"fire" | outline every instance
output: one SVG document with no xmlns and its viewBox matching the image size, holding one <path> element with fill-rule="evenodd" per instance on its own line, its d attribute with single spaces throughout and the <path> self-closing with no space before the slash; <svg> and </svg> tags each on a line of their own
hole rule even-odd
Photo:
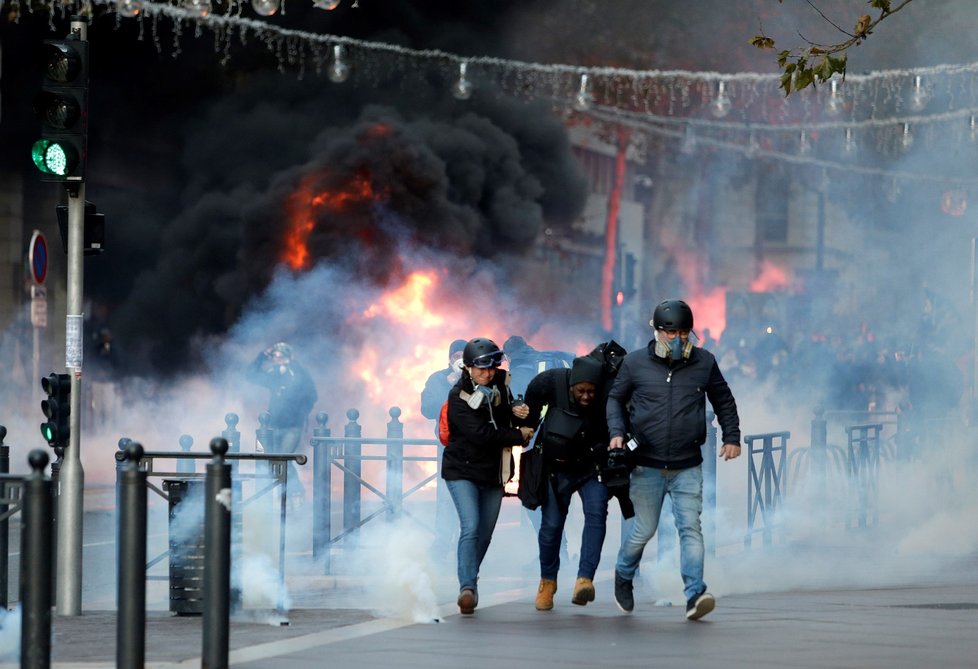
<svg viewBox="0 0 978 669">
<path fill-rule="evenodd" d="M 291 194 L 286 206 L 289 222 L 284 241 L 284 246 L 281 259 L 294 270 L 308 269 L 310 262 L 308 240 L 320 216 L 343 214 L 355 206 L 376 199 L 377 195 L 368 174 L 361 173 L 351 177 L 340 189 L 333 191 L 318 191 L 316 185 L 321 179 L 322 175 L 318 174 L 307 175 L 302 181 L 296 191 Z"/>
<path fill-rule="evenodd" d="M 726 289 L 719 287 L 710 291 L 702 291 L 690 298 L 689 303 L 694 315 L 694 322 L 696 331 L 701 333 L 708 328 L 713 339 L 719 338 L 726 326 Z"/>
<path fill-rule="evenodd" d="M 780 292 L 787 291 L 791 286 L 791 280 L 786 271 L 766 259 L 762 263 L 760 275 L 751 282 L 750 289 L 753 292 Z"/>
<path fill-rule="evenodd" d="M 392 321 L 403 325 L 416 324 L 425 330 L 444 325 L 445 319 L 441 314 L 433 312 L 426 303 L 430 292 L 437 282 L 437 276 L 433 272 L 416 271 L 409 275 L 404 285 L 383 295 L 377 303 L 371 305 L 363 314 L 368 319 L 383 315 Z"/>
</svg>

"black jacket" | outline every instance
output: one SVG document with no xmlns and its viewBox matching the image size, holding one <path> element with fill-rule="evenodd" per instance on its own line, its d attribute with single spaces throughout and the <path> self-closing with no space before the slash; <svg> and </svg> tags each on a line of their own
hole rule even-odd
<svg viewBox="0 0 978 669">
<path fill-rule="evenodd" d="M 501 486 L 500 469 L 503 448 L 522 445 L 523 440 L 522 433 L 514 425 L 509 389 L 505 381 L 507 372 L 499 370 L 490 386 L 499 392 L 499 404 L 491 406 L 487 399 L 475 410 L 461 397 L 460 392 L 473 393 L 474 387 L 471 379 L 466 373 L 448 393 L 448 418 L 450 437 L 443 454 L 442 477 L 446 480 L 468 480 L 478 483 Z"/>
<path fill-rule="evenodd" d="M 564 470 L 582 474 L 586 472 L 597 474 L 597 464 L 605 458 L 608 438 L 604 408 L 595 397 L 594 403 L 583 413 L 573 402 L 569 395 L 569 383 L 570 369 L 550 369 L 537 374 L 527 387 L 525 401 L 531 411 L 525 423 L 534 426 L 539 420 L 543 406 L 547 406 L 547 412 L 559 411 L 563 395 L 567 397 L 569 410 L 583 419 L 581 427 L 576 437 L 568 444 L 567 453 L 560 453 L 562 462 L 554 463 L 555 452 L 544 445 L 543 454 L 551 471 Z"/>
<path fill-rule="evenodd" d="M 268 410 L 270 417 L 269 428 L 303 428 L 318 398 L 315 384 L 308 372 L 297 362 L 291 361 L 282 374 L 278 368 L 266 369 L 265 364 L 267 357 L 262 353 L 246 369 L 246 378 L 251 382 L 266 388 L 271 392 Z"/>
<path fill-rule="evenodd" d="M 740 443 L 741 437 L 736 403 L 712 353 L 701 348 L 693 348 L 688 359 L 675 362 L 654 355 L 654 339 L 646 348 L 631 352 L 625 357 L 611 390 L 607 406 L 607 417 L 610 438 L 630 434 L 640 444 L 633 454 L 635 464 L 660 468 L 679 469 L 697 466 L 702 463 L 701 447 L 706 439 L 705 399 L 709 398 L 722 431 L 723 443 Z"/>
</svg>

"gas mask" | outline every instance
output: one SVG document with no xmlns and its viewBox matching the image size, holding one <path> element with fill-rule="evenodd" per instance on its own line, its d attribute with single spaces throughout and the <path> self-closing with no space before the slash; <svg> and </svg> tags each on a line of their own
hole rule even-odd
<svg viewBox="0 0 978 669">
<path fill-rule="evenodd" d="M 469 397 L 467 402 L 471 409 L 478 409 L 484 401 L 488 401 L 491 406 L 497 406 L 501 401 L 501 396 L 498 389 L 493 387 L 479 385 L 475 385 L 473 393 Z"/>
<path fill-rule="evenodd" d="M 278 365 L 277 369 L 279 374 L 284 376 L 284 375 L 288 373 L 290 367 L 286 364 L 280 364 L 282 365 Z"/>
<path fill-rule="evenodd" d="M 684 344 L 680 336 L 676 336 L 671 342 L 667 342 L 656 337 L 655 348 L 655 354 L 661 358 L 677 361 L 688 359 L 691 353 L 693 346 L 692 340 L 688 339 Z"/>
</svg>

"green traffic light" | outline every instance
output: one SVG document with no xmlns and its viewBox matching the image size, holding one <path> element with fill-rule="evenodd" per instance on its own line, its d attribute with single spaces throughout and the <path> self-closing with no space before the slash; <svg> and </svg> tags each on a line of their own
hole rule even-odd
<svg viewBox="0 0 978 669">
<path fill-rule="evenodd" d="M 42 423 L 40 426 L 40 430 L 43 438 L 49 443 L 53 443 L 54 439 L 54 431 L 53 426 L 49 423 Z"/>
<path fill-rule="evenodd" d="M 35 142 L 32 147 L 32 159 L 36 167 L 43 173 L 64 177 L 74 170 L 77 160 L 74 149 L 68 145 L 46 139 L 42 139 Z"/>
</svg>

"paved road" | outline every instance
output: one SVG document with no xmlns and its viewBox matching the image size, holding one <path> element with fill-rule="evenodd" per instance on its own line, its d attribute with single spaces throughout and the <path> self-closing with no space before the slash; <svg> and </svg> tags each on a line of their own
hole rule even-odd
<svg viewBox="0 0 978 669">
<path fill-rule="evenodd" d="M 382 524 L 362 536 L 360 548 L 336 555 L 331 575 L 308 554 L 308 534 L 299 531 L 289 534 L 288 610 L 280 614 L 260 599 L 246 604 L 247 612 L 231 622 L 231 666 L 282 668 L 323 667 L 457 669 L 513 667 L 730 667 L 978 668 L 978 557 L 973 551 L 935 561 L 933 543 L 919 555 L 890 556 L 891 543 L 881 532 L 839 532 L 846 541 L 833 545 L 773 545 L 744 550 L 741 536 L 718 547 L 718 555 L 708 559 L 707 578 L 718 597 L 718 609 L 697 624 L 684 620 L 677 565 L 671 560 L 644 562 L 634 614 L 621 614 L 611 600 L 611 567 L 618 538 L 613 522 L 597 580 L 597 601 L 584 608 L 569 604 L 574 570 L 562 570 L 554 611 L 537 613 L 532 605 L 536 581 L 532 535 L 516 505 L 506 504 L 480 581 L 481 603 L 475 615 L 464 618 L 456 614 L 454 571 L 449 560 L 431 560 L 430 537 L 401 526 Z M 86 514 L 84 615 L 53 619 L 53 667 L 114 667 L 116 632 L 112 514 L 94 502 Z M 147 667 L 200 667 L 201 617 L 169 615 L 165 580 L 148 583 Z M 151 556 L 165 541 L 157 508 L 150 529 Z M 257 590 L 272 569 L 259 569 L 246 577 L 250 590 Z"/>
<path fill-rule="evenodd" d="M 400 618 L 380 618 L 362 610 L 346 608 L 301 609 L 290 611 L 288 627 L 235 621 L 231 635 L 231 666 L 254 668 L 330 667 L 435 669 L 442 667 L 473 669 L 507 667 L 739 667 L 962 668 L 978 666 L 978 585 L 731 595 L 720 599 L 717 610 L 701 622 L 686 622 L 681 608 L 640 603 L 632 615 L 623 614 L 607 599 L 611 584 L 599 582 L 599 600 L 586 607 L 574 607 L 564 597 L 550 613 L 533 609 L 531 587 L 486 597 L 473 617 L 461 617 L 447 604 L 440 623 L 419 624 Z M 55 618 L 54 667 L 113 667 L 115 614 L 90 612 L 80 617 Z M 147 624 L 147 667 L 200 666 L 200 619 L 153 613 Z"/>
</svg>

